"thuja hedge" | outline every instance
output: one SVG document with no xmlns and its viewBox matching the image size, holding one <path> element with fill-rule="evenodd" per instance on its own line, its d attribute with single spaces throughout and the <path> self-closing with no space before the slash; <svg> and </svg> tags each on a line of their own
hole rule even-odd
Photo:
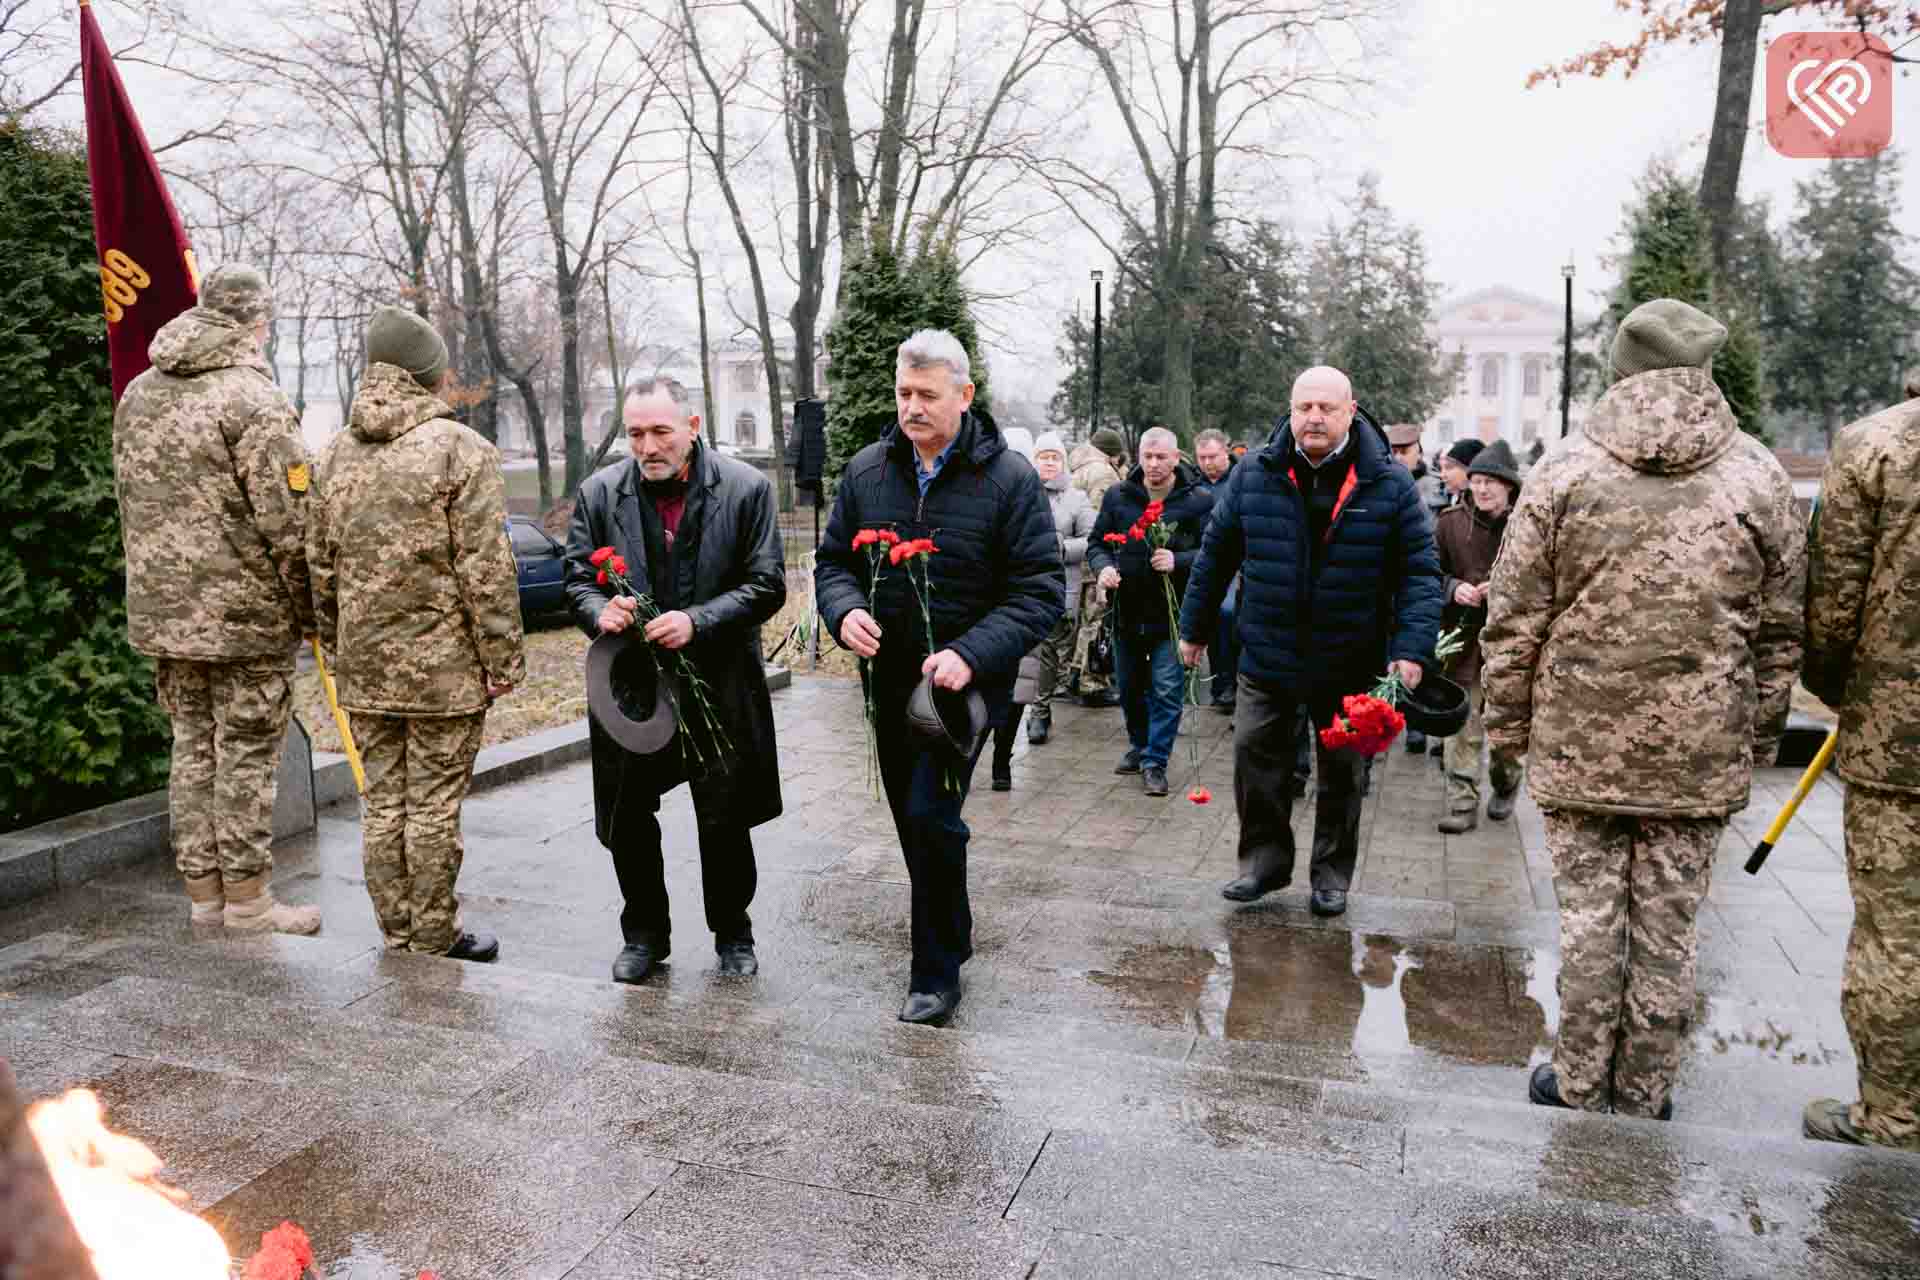
<svg viewBox="0 0 1920 1280">
<path fill-rule="evenodd" d="M 154 702 L 151 664 L 127 647 L 122 551 L 111 469 L 112 403 L 85 156 L 67 137 L 0 125 L 0 407 L 0 830 L 10 830 L 164 785 L 170 742 L 166 720 Z"/>
</svg>

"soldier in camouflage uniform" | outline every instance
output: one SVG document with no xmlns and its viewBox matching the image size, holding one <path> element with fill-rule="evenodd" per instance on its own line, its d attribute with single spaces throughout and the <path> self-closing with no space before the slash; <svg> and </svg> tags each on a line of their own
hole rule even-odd
<svg viewBox="0 0 1920 1280">
<path fill-rule="evenodd" d="M 129 383 L 114 416 L 114 465 L 126 563 L 128 627 L 131 647 L 155 660 L 158 699 L 171 718 L 173 737 L 169 799 L 172 841 L 195 923 L 312 934 L 321 926 L 319 910 L 279 905 L 271 894 L 271 839 L 277 769 L 290 713 L 294 649 L 314 624 L 303 535 L 309 471 L 297 419 L 286 396 L 276 387 L 261 352 L 274 301 L 263 274 L 232 263 L 206 277 L 197 305 L 163 326 L 149 347 L 151 367 Z"/>
<path fill-rule="evenodd" d="M 1849 426 L 1836 437 L 1828 462 L 1812 539 L 1805 685 L 1841 715 L 1834 768 L 1847 784 L 1844 827 L 1855 912 L 1842 978 L 1842 1010 L 1858 1062 L 1859 1101 L 1819 1099 L 1807 1108 L 1802 1126 L 1809 1137 L 1920 1150 L 1920 738 L 1913 733 L 1920 713 L 1920 398 L 1914 398 Z M 1910 376 L 1909 394 L 1920 396 L 1920 376 Z"/>
<path fill-rule="evenodd" d="M 1490 581 L 1489 617 L 1482 635 L 1486 733 L 1495 755 L 1527 760 L 1530 791 L 1543 811 L 1561 915 L 1560 1029 L 1553 1060 L 1536 1068 L 1528 1092 L 1536 1103 L 1663 1118 L 1671 1114 L 1671 1086 L 1690 1033 L 1695 997 L 1696 916 L 1728 816 L 1749 802 L 1753 766 L 1774 757 L 1801 654 L 1805 545 L 1787 476 L 1768 450 L 1741 430 L 1707 369 L 1727 330 L 1685 303 L 1663 298 L 1643 305 L 1624 320 L 1610 353 L 1616 380 L 1595 407 L 1581 437 L 1536 466 L 1512 515 Z"/>
<path fill-rule="evenodd" d="M 335 657 L 339 695 L 363 758 L 367 781 L 363 812 L 363 860 L 368 889 L 388 947 L 474 960 L 494 960 L 498 940 L 461 927 L 454 887 L 463 857 L 460 817 L 489 704 L 524 679 L 525 666 L 514 560 L 506 533 L 503 477 L 496 448 L 460 422 L 435 394 L 447 370 L 447 348 L 427 322 L 398 307 L 376 310 L 367 337 L 368 368 L 352 405 L 347 429 L 328 443 L 316 468 L 308 545 L 321 644 Z"/>
</svg>

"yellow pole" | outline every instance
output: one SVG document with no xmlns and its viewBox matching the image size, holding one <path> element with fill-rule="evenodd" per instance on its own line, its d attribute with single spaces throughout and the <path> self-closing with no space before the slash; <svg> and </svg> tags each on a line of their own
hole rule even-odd
<svg viewBox="0 0 1920 1280">
<path fill-rule="evenodd" d="M 1815 783 L 1828 766 L 1835 749 L 1837 738 L 1837 728 L 1830 731 L 1822 746 L 1803 774 L 1790 799 L 1783 807 L 1761 841 L 1756 846 L 1745 866 L 1747 874 L 1756 874 Z"/>
<path fill-rule="evenodd" d="M 361 760 L 351 732 L 348 718 L 338 702 L 334 683 L 325 663 L 317 634 L 311 640 L 317 666 L 330 709 L 341 738 L 359 793 L 364 796 L 366 790 L 366 781 Z"/>
</svg>

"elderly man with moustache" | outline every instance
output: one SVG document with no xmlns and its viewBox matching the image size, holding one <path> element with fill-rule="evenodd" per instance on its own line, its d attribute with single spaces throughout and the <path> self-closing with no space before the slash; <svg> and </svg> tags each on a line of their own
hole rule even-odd
<svg viewBox="0 0 1920 1280">
<path fill-rule="evenodd" d="M 1430 521 L 1409 471 L 1394 462 L 1383 430 L 1357 407 L 1348 377 L 1336 368 L 1315 367 L 1298 376 L 1289 409 L 1263 451 L 1244 460 L 1218 495 L 1180 612 L 1180 660 L 1191 666 L 1205 650 L 1229 582 L 1242 574 L 1239 620 L 1241 652 L 1235 739 L 1235 801 L 1240 820 L 1239 875 L 1221 890 L 1230 901 L 1252 901 L 1291 882 L 1294 859 L 1291 770 L 1297 707 L 1305 704 L 1316 727 L 1329 725 L 1343 696 L 1365 691 L 1389 664 L 1409 687 L 1417 686 L 1432 659 L 1443 594 Z M 1316 742 L 1318 787 L 1311 865 L 1312 911 L 1325 917 L 1343 914 L 1357 856 L 1363 760 L 1350 752 L 1330 752 Z"/>
<path fill-rule="evenodd" d="M 1064 613 L 1065 574 L 1055 520 L 1035 469 L 1011 451 L 990 418 L 971 412 L 974 392 L 968 354 L 954 334 L 922 329 L 900 344 L 896 369 L 897 426 L 848 461 L 818 556 L 814 587 L 820 616 L 842 645 L 866 660 L 882 779 L 911 880 L 912 969 L 900 1021 L 942 1026 L 961 1001 L 960 967 L 971 955 L 972 920 L 965 881 L 969 828 L 960 816 L 983 735 L 963 762 L 911 734 L 905 711 L 923 676 L 949 692 L 978 688 L 992 725 L 1006 719 L 1020 659 L 1050 634 Z M 938 550 L 926 562 L 929 621 L 902 568 L 884 572 L 877 586 L 854 536 L 866 528 L 893 530 L 904 539 L 932 539 Z"/>
<path fill-rule="evenodd" d="M 641 757 L 620 746 L 590 714 L 596 834 L 613 858 L 624 902 L 621 921 L 624 944 L 612 967 L 615 982 L 640 983 L 669 955 L 671 926 L 658 813 L 661 795 L 687 780 L 696 813 L 706 923 L 713 933 L 720 975 L 745 978 L 759 971 L 748 910 L 758 881 L 750 830 L 782 813 L 774 720 L 757 642 L 759 629 L 786 601 L 786 581 L 772 486 L 759 471 L 704 446 L 686 388 L 673 379 L 642 379 L 630 387 L 622 412 L 632 456 L 603 468 L 583 484 L 572 518 L 567 549 L 567 591 L 576 622 L 590 637 L 640 627 L 646 640 L 667 652 L 685 652 L 708 685 L 733 749 L 726 768 L 691 778 L 678 749 Z M 625 559 L 633 585 L 648 594 L 659 613 L 642 620 L 638 600 L 600 586 L 592 554 L 609 545 Z"/>
</svg>

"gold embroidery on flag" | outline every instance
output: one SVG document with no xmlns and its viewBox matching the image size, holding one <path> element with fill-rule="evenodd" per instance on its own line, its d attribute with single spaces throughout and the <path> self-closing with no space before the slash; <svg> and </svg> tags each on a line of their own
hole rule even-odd
<svg viewBox="0 0 1920 1280">
<path fill-rule="evenodd" d="M 124 309 L 137 304 L 139 291 L 152 284 L 151 276 L 122 250 L 110 249 L 103 256 L 103 263 L 100 269 L 105 313 L 109 324 L 117 323 L 124 318 Z"/>
</svg>

